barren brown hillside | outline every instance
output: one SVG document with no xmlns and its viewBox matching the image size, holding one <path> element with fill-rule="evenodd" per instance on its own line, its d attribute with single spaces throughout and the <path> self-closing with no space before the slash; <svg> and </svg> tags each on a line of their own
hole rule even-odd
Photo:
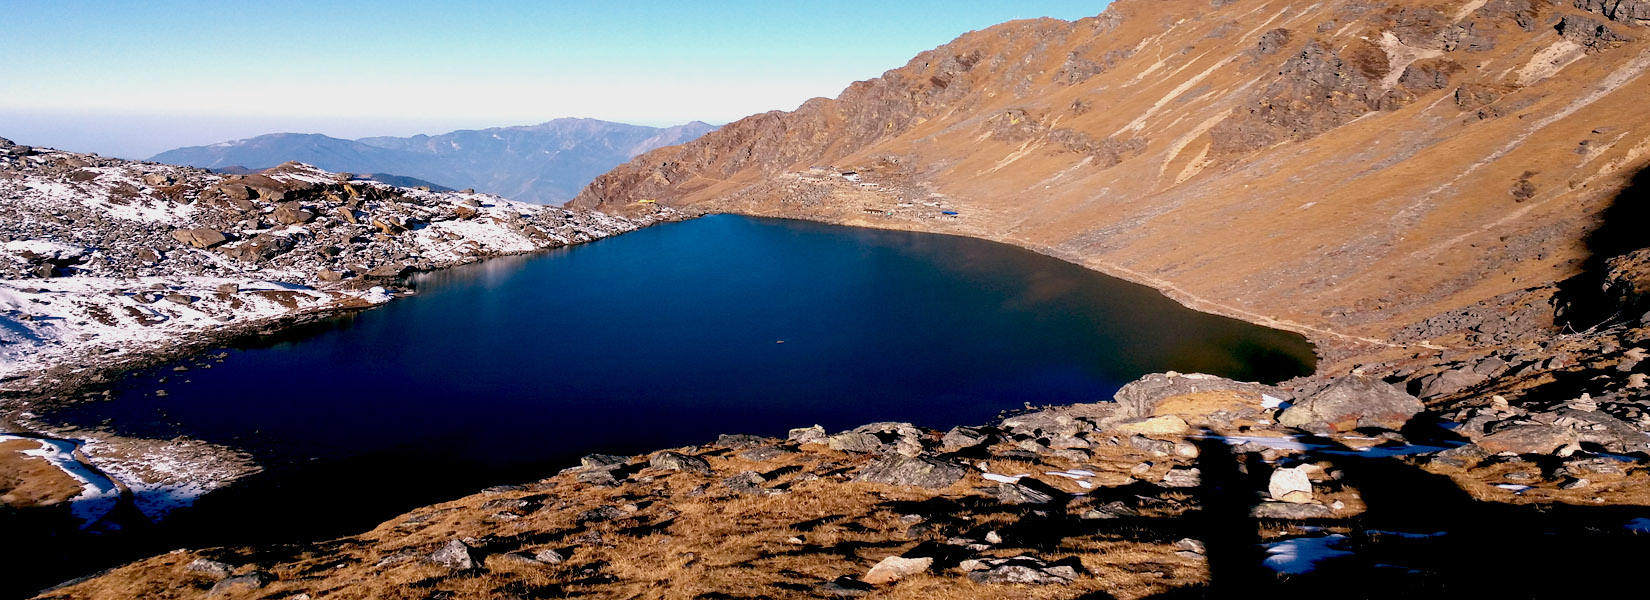
<svg viewBox="0 0 1650 600">
<path fill-rule="evenodd" d="M 1440 336 L 1508 309 L 1504 298 L 1466 318 L 1442 318 L 1450 327 L 1415 326 L 1433 316 L 1578 275 L 1589 256 L 1585 240 L 1624 185 L 1649 161 L 1650 2 L 1623 0 L 1324 1 L 1244 0 L 1118 0 L 1100 16 L 1071 23 L 1049 19 L 1014 22 L 965 35 L 873 80 L 854 83 L 836 99 L 812 99 L 794 112 L 754 115 L 688 144 L 654 151 L 594 181 L 573 204 L 621 212 L 647 208 L 646 199 L 677 206 L 969 235 L 1019 244 L 1156 287 L 1195 307 L 1307 333 L 1333 354 L 1370 344 L 1462 343 Z"/>
</svg>

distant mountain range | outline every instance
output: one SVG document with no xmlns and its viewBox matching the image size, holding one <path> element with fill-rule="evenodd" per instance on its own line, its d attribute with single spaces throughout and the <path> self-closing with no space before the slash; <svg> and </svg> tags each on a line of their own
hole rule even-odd
<svg viewBox="0 0 1650 600">
<path fill-rule="evenodd" d="M 535 125 L 456 131 L 435 136 L 375 137 L 348 140 L 317 134 L 280 133 L 204 146 L 178 148 L 155 155 L 150 161 L 223 170 L 268 168 L 289 161 L 301 161 L 327 170 L 377 174 L 377 178 L 405 177 L 455 189 L 469 188 L 523 201 L 557 205 L 571 198 L 597 176 L 649 150 L 691 141 L 717 128 L 701 121 L 663 129 L 588 119 L 563 118 Z"/>
</svg>

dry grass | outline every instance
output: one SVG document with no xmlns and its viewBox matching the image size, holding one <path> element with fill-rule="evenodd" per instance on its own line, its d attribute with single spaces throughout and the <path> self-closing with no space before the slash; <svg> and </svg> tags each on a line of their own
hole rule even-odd
<svg viewBox="0 0 1650 600">
<path fill-rule="evenodd" d="M 27 508 L 59 504 L 79 495 L 84 489 L 83 485 L 43 458 L 24 455 L 24 451 L 40 449 L 40 443 L 27 440 L 13 440 L 0 443 L 0 504 L 12 508 Z"/>
<path fill-rule="evenodd" d="M 619 488 L 580 484 L 571 473 L 545 480 L 524 490 L 480 495 L 420 509 L 362 535 L 300 548 L 211 550 L 154 557 L 57 593 L 54 598 L 189 598 L 202 596 L 211 582 L 182 569 L 190 560 L 203 556 L 275 574 L 280 580 L 261 590 L 237 590 L 217 598 L 285 598 L 308 592 L 313 598 L 368 599 L 589 597 L 593 598 L 814 597 L 820 584 L 845 576 L 859 577 L 878 561 L 958 535 L 983 537 L 985 531 L 1002 531 L 1006 541 L 979 554 L 985 558 L 1031 554 L 1050 561 L 1076 556 L 1091 573 L 1069 586 L 979 585 L 954 568 L 907 579 L 878 590 L 880 598 L 1069 598 L 1100 591 L 1122 598 L 1142 597 L 1208 580 L 1204 562 L 1174 555 L 1173 540 L 1164 541 L 1137 527 L 1122 535 L 1089 529 L 1056 538 L 1015 539 L 1030 508 L 1002 506 L 974 489 L 996 485 L 972 475 L 948 489 L 933 491 L 847 481 L 854 469 L 867 460 L 814 446 L 761 463 L 746 461 L 725 450 L 706 454 L 717 475 L 641 469 Z M 484 568 L 460 574 L 422 559 L 451 539 L 466 539 Z M 736 496 L 719 479 L 745 470 L 771 475 L 766 487 L 788 486 L 788 494 Z M 545 549 L 571 549 L 567 563 L 553 566 L 512 565 L 498 555 L 510 552 L 532 553 Z M 1074 466 L 992 461 L 992 471 L 1041 472 Z M 621 516 L 610 521 L 580 523 L 580 513 L 602 506 L 619 508 Z M 518 518 L 500 517 L 501 507 L 516 499 L 543 506 Z M 907 536 L 917 513 L 932 530 Z M 1074 484 L 1047 476 L 1051 483 L 1077 490 Z M 1080 513 L 1087 504 L 1081 501 L 1069 509 Z"/>
</svg>

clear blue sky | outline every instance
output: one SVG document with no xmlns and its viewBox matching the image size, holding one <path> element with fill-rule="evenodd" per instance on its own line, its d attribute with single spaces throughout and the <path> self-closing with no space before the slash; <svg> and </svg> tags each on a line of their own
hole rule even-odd
<svg viewBox="0 0 1650 600">
<path fill-rule="evenodd" d="M 851 81 L 871 78 L 963 33 L 1012 19 L 1048 16 L 1070 20 L 1101 13 L 1105 0 L 802 2 L 746 0 L 719 2 L 585 1 L 431 2 L 409 1 L 318 2 L 0 0 L 0 36 L 7 51 L 0 64 L 0 136 L 24 143 L 138 158 L 179 145 L 203 144 L 278 131 L 316 132 L 343 137 L 443 132 L 451 129 L 523 124 L 570 116 L 659 125 L 698 120 L 721 123 L 768 110 L 790 110 L 812 96 L 834 96 Z"/>
</svg>

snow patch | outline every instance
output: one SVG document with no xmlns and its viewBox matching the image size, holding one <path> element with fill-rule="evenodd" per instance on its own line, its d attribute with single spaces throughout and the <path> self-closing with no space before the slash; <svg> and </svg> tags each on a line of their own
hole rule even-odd
<svg viewBox="0 0 1650 600">
<path fill-rule="evenodd" d="M 1263 561 L 1264 565 L 1280 574 L 1295 575 L 1307 573 L 1316 569 L 1318 563 L 1333 558 L 1352 555 L 1354 553 L 1336 547 L 1348 540 L 1346 536 L 1338 534 L 1332 534 L 1327 536 L 1295 538 L 1261 545 L 1266 549 L 1267 556 Z"/>
</svg>

